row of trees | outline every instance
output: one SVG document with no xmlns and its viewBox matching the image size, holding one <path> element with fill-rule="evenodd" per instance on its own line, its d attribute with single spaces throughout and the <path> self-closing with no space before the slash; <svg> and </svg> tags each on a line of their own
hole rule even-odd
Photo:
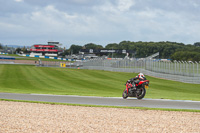
<svg viewBox="0 0 200 133">
<path fill-rule="evenodd" d="M 129 56 L 137 58 L 144 58 L 149 56 L 157 52 L 161 53 L 160 54 L 158 58 L 162 58 L 176 60 L 195 61 L 200 61 L 200 42 L 197 42 L 193 44 L 195 45 L 188 44 L 190 45 L 186 45 L 182 43 L 172 42 L 166 41 L 168 42 L 141 42 L 143 41 L 135 42 L 127 41 L 123 41 L 119 43 L 114 43 L 108 44 L 104 47 L 100 45 L 97 45 L 93 43 L 90 43 L 83 46 L 73 44 L 68 50 L 66 50 L 64 54 L 72 54 L 70 53 L 76 54 L 82 49 L 114 49 L 131 50 L 134 52 L 130 53 L 129 52 Z M 121 57 L 126 55 L 114 53 L 112 56 L 115 57 Z M 109 56 L 111 56 L 112 55 L 110 54 L 106 54 Z"/>
<path fill-rule="evenodd" d="M 101 45 L 99 45 L 92 43 L 85 44 L 84 46 L 73 44 L 71 45 L 69 49 L 64 50 L 64 52 L 62 56 L 74 54 L 78 54 L 81 49 L 114 49 L 129 50 L 133 51 L 129 53 L 130 58 L 131 57 L 140 58 L 144 58 L 149 56 L 157 52 L 161 53 L 160 54 L 158 58 L 170 59 L 175 60 L 195 61 L 200 61 L 200 42 L 197 42 L 192 45 L 190 44 L 186 45 L 182 43 L 172 42 L 167 41 L 165 42 L 141 42 L 143 41 L 135 42 L 127 41 L 123 41 L 119 43 L 112 43 L 108 44 L 104 47 Z M 107 53 L 107 56 L 118 57 L 123 57 L 127 54 L 113 53 Z M 25 46 L 22 48 L 18 48 L 14 51 L 18 53 L 21 51 L 25 52 L 27 52 L 27 48 Z M 1 45 L 0 43 L 0 49 L 4 48 L 3 47 L 2 43 Z"/>
</svg>

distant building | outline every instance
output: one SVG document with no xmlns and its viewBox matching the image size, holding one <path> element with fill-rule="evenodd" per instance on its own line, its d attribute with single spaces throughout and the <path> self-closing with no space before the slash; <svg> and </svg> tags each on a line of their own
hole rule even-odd
<svg viewBox="0 0 200 133">
<path fill-rule="evenodd" d="M 59 44 L 59 42 L 48 42 L 48 44 L 36 44 L 32 46 L 31 45 L 30 51 L 30 55 L 34 55 L 47 56 L 57 56 L 63 52 L 63 50 L 58 47 L 62 44 Z"/>
</svg>

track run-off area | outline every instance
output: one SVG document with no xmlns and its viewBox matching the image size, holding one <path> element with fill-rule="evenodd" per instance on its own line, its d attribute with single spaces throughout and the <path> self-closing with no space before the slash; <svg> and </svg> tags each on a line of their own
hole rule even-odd
<svg viewBox="0 0 200 133">
<path fill-rule="evenodd" d="M 5 99 L 31 101 L 39 101 L 44 102 L 77 104 L 92 105 L 109 106 L 132 107 L 162 108 L 171 109 L 187 109 L 200 110 L 200 85 L 198 84 L 181 83 L 181 82 L 160 79 L 146 75 L 147 79 L 150 80 L 150 86 L 146 94 L 144 99 L 140 100 L 133 98 L 124 99 L 120 96 L 125 88 L 124 82 L 138 74 L 136 73 L 115 72 L 96 70 L 75 69 L 61 68 L 37 67 L 33 65 L 10 65 L 2 64 L 0 67 L 0 72 L 1 76 L 0 83 L 0 99 Z"/>
<path fill-rule="evenodd" d="M 5 93 L 0 93 L 0 99 L 9 99 L 16 100 L 35 101 L 45 102 L 62 103 L 76 104 L 93 105 L 111 106 L 130 107 L 138 107 L 157 108 L 176 109 L 187 109 L 200 110 L 200 101 L 180 100 L 157 99 L 147 99 L 145 98 L 141 100 L 137 100 L 136 98 L 132 98 L 124 99 L 120 97 L 103 97 L 83 96 L 64 95 L 60 95 L 32 94 L 25 94 Z"/>
</svg>

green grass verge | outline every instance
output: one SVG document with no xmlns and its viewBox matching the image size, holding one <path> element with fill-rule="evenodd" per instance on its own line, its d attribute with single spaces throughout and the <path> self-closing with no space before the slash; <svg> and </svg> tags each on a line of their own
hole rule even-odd
<svg viewBox="0 0 200 133">
<path fill-rule="evenodd" d="M 110 97 L 121 97 L 122 92 L 125 88 L 124 83 L 129 79 L 137 75 L 133 73 L 114 72 L 94 70 L 71 69 L 63 68 L 56 68 L 38 67 L 27 65 L 0 65 L 0 92 L 17 93 L 25 93 L 29 94 L 31 93 L 44 94 L 67 95 L 95 96 Z M 162 99 L 189 100 L 200 101 L 200 84 L 190 84 L 167 80 L 146 76 L 150 81 L 150 86 L 146 94 L 145 98 Z"/>
<path fill-rule="evenodd" d="M 95 105 L 79 104 L 63 103 L 47 102 L 34 101 L 18 100 L 2 99 L 0 99 L 0 101 L 5 101 L 20 102 L 34 103 L 45 104 L 57 105 L 61 105 L 76 106 L 91 107 L 99 107 L 114 108 L 119 108 L 128 109 L 132 109 L 147 110 L 154 110 L 169 111 L 175 111 L 190 112 L 200 112 L 200 110 L 184 109 L 176 109 L 160 108 L 156 108 L 140 107 L 132 107 L 116 106 L 111 106 Z"/>
</svg>

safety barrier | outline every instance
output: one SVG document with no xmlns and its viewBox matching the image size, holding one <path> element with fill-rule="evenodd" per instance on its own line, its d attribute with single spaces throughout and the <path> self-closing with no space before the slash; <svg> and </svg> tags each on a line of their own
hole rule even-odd
<svg viewBox="0 0 200 133">
<path fill-rule="evenodd" d="M 0 52 L 0 54 L 3 54 L 4 55 L 9 53 L 6 53 Z"/>
<path fill-rule="evenodd" d="M 136 59 L 124 59 L 116 60 L 98 59 L 94 59 L 92 60 L 84 61 L 83 64 L 83 69 L 87 69 L 104 70 L 109 71 L 128 72 L 132 72 L 137 73 L 141 72 L 147 75 L 160 78 L 177 81 L 188 83 L 200 84 L 200 64 L 197 62 L 185 62 L 175 61 L 173 62 L 169 60 L 163 61 L 164 60 L 159 60 L 147 59 L 149 60 L 143 59 L 144 60 Z"/>
<path fill-rule="evenodd" d="M 0 57 L 0 59 L 9 60 L 15 60 L 15 58 L 9 57 Z"/>
<path fill-rule="evenodd" d="M 56 57 L 45 56 L 35 55 L 21 54 L 20 55 L 19 53 L 20 56 L 31 57 L 43 58 L 50 59 L 62 60 L 67 61 L 77 61 L 74 59 L 60 58 Z"/>
</svg>

